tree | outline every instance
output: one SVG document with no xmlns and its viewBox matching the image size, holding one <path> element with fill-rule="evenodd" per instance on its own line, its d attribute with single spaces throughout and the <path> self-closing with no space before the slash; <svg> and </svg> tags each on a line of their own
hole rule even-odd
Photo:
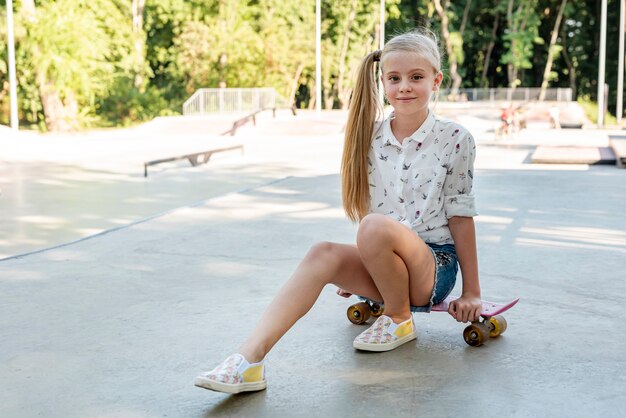
<svg viewBox="0 0 626 418">
<path fill-rule="evenodd" d="M 116 40 L 105 28 L 103 20 L 104 15 L 121 22 L 122 14 L 111 1 L 62 0 L 41 2 L 37 7 L 33 0 L 24 0 L 20 16 L 20 22 L 25 31 L 19 40 L 21 62 L 19 68 L 32 68 L 32 74 L 22 73 L 22 83 L 31 77 L 38 91 L 46 127 L 50 130 L 64 130 L 77 129 L 80 125 L 80 119 L 88 114 L 95 101 L 96 96 L 106 93 L 112 84 L 116 70 L 115 53 L 112 48 Z M 122 29 L 117 36 L 124 36 Z M 29 62 L 23 62 L 28 56 Z"/>
<path fill-rule="evenodd" d="M 137 89 L 142 90 L 144 89 L 145 70 L 145 44 L 146 42 L 145 33 L 143 29 L 143 24 L 144 20 L 143 17 L 145 5 L 145 0 L 132 0 L 132 25 L 134 41 L 134 50 L 136 55 L 135 60 L 137 64 L 137 68 L 135 68 L 135 77 L 134 84 Z"/>
<path fill-rule="evenodd" d="M 459 32 L 450 32 L 450 26 L 448 16 L 448 2 L 445 0 L 434 0 L 434 5 L 441 21 L 441 31 L 446 48 L 450 75 L 452 79 L 452 96 L 456 97 L 458 93 L 458 90 L 462 82 L 462 79 L 458 72 L 458 64 L 463 62 L 463 40 Z M 466 13 L 464 13 L 464 17 L 466 17 Z M 468 5 L 470 0 L 467 0 Z"/>
<path fill-rule="evenodd" d="M 331 0 L 323 3 L 322 14 L 323 18 L 322 25 L 323 38 L 322 43 L 323 62 L 322 66 L 323 90 L 324 102 L 327 109 L 347 107 L 352 91 L 356 71 L 364 56 L 378 48 L 378 39 L 377 26 L 379 15 L 378 11 L 380 2 L 376 0 L 351 1 Z M 395 15 L 399 0 L 387 0 L 386 4 L 388 13 Z"/>
<path fill-rule="evenodd" d="M 315 25 L 314 4 L 305 7 L 297 2 L 287 2 L 279 0 L 262 0 L 256 10 L 256 20 L 258 24 L 258 30 L 263 40 L 263 50 L 265 51 L 264 74 L 265 85 L 275 87 L 286 99 L 289 104 L 294 104 L 300 85 L 306 85 L 310 79 L 314 79 L 315 51 L 315 39 L 311 36 L 315 31 Z"/>
<path fill-rule="evenodd" d="M 501 13 L 496 9 L 494 14 L 493 23 L 491 30 L 491 35 L 488 43 L 486 49 L 484 56 L 483 70 L 481 76 L 479 85 L 482 87 L 489 87 L 487 76 L 489 69 L 491 61 L 491 57 L 496 43 L 496 37 L 499 29 Z"/>
<path fill-rule="evenodd" d="M 25 0 L 16 3 L 16 53 L 20 118 L 23 125 L 38 125 L 42 130 L 71 129 L 82 126 L 130 124 L 159 115 L 180 112 L 182 102 L 200 87 L 274 87 L 289 101 L 303 107 L 314 106 L 314 1 L 250 0 Z M 389 36 L 423 26 L 442 36 L 444 71 L 451 76 L 453 89 L 464 87 L 535 86 L 572 87 L 575 97 L 594 100 L 597 90 L 597 71 L 599 40 L 600 0 L 467 0 L 460 2 L 445 0 L 387 0 L 385 33 Z M 323 95 L 325 108 L 345 108 L 352 92 L 355 71 L 364 55 L 377 48 L 379 43 L 379 0 L 324 0 L 322 10 Z M 607 81 L 611 87 L 609 110 L 615 105 L 619 0 L 608 0 Z M 8 123 L 9 110 L 6 44 L 0 41 L 0 121 Z M 5 0 L 0 0 L 0 36 L 6 37 Z"/>
<path fill-rule="evenodd" d="M 508 0 L 506 15 L 507 17 L 507 28 L 504 39 L 508 46 L 508 51 L 502 56 L 501 61 L 503 64 L 507 64 L 507 70 L 509 86 L 514 88 L 523 82 L 518 78 L 520 69 L 525 69 L 532 68 L 531 58 L 533 53 L 533 42 L 538 41 L 537 30 L 540 21 L 536 13 L 537 0 L 519 0 L 516 8 L 516 0 Z"/>
<path fill-rule="evenodd" d="M 561 2 L 554 25 L 554 28 L 552 32 L 548 50 L 548 55 L 541 85 L 541 89 L 539 99 L 541 101 L 545 100 L 546 91 L 548 84 L 552 65 L 555 53 L 558 53 L 556 42 L 558 36 L 561 23 L 567 0 L 561 0 Z"/>
</svg>

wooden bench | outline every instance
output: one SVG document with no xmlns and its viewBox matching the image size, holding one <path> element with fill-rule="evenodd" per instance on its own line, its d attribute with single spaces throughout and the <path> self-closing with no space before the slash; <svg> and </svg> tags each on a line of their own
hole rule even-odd
<svg viewBox="0 0 626 418">
<path fill-rule="evenodd" d="M 241 154 L 243 155 L 243 145 L 238 145 L 234 146 L 226 147 L 201 152 L 193 153 L 166 158 L 153 160 L 144 163 L 144 177 L 148 177 L 148 166 L 151 166 L 163 163 L 171 162 L 179 160 L 188 160 L 192 166 L 196 166 L 207 163 L 213 154 L 216 153 L 236 150 L 239 149 L 241 150 Z"/>
</svg>

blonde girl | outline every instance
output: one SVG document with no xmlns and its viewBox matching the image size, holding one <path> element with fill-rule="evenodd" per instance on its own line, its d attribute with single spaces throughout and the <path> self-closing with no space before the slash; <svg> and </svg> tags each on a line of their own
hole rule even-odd
<svg viewBox="0 0 626 418">
<path fill-rule="evenodd" d="M 230 393 L 261 390 L 267 386 L 264 363 L 265 356 L 285 333 L 309 311 L 327 283 L 337 286 L 339 295 L 347 297 L 353 294 L 384 304 L 384 314 L 354 340 L 353 347 L 359 350 L 388 351 L 417 338 L 412 312 L 428 311 L 449 294 L 454 286 L 459 265 L 463 281 L 462 296 L 450 306 L 449 313 L 461 323 L 478 319 L 481 306 L 474 223 L 475 210 L 472 189 L 475 146 L 473 138 L 465 128 L 453 122 L 440 119 L 429 109 L 430 100 L 440 87 L 442 80 L 440 52 L 434 34 L 422 30 L 404 34 L 391 39 L 382 50 L 367 55 L 361 64 L 351 102 L 346 130 L 341 171 L 343 206 L 348 217 L 359 224 L 355 245 L 321 242 L 312 247 L 266 310 L 256 327 L 236 353 L 230 356 L 214 369 L 198 376 L 194 385 L 207 389 Z M 379 70 L 386 97 L 394 111 L 384 121 L 377 90 Z"/>
</svg>

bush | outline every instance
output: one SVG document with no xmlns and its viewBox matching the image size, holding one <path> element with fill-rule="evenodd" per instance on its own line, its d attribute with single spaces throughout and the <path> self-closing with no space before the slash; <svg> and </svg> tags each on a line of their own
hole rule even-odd
<svg viewBox="0 0 626 418">
<path fill-rule="evenodd" d="M 100 126 L 128 126 L 137 123 L 146 121 L 158 116 L 165 116 L 176 115 L 180 113 L 170 108 L 169 104 L 162 96 L 162 92 L 158 89 L 154 87 L 149 87 L 144 93 L 137 90 L 130 79 L 120 79 L 116 84 L 113 90 L 109 92 L 109 95 L 101 100 L 96 107 L 96 113 L 100 121 Z"/>
<path fill-rule="evenodd" d="M 598 106 L 597 102 L 591 100 L 589 96 L 580 97 L 576 100 L 584 110 L 587 117 L 595 124 L 597 124 Z M 607 112 L 605 116 L 604 125 L 612 125 L 617 124 L 616 117 L 609 112 Z"/>
</svg>

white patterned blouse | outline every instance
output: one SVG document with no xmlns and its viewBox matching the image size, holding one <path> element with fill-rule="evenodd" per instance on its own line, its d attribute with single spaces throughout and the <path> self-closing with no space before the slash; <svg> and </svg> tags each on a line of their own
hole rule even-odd
<svg viewBox="0 0 626 418">
<path fill-rule="evenodd" d="M 453 239 L 448 227 L 448 219 L 455 216 L 470 217 L 476 216 L 475 199 L 472 193 L 474 163 L 476 146 L 473 138 L 467 130 L 455 122 L 438 118 L 430 111 L 427 118 L 419 129 L 400 143 L 392 132 L 390 122 L 393 118 L 393 114 L 386 118 L 374 134 L 368 160 L 368 174 L 370 198 L 370 212 L 387 215 L 399 221 L 417 233 L 426 243 L 439 244 L 454 244 Z"/>
</svg>

